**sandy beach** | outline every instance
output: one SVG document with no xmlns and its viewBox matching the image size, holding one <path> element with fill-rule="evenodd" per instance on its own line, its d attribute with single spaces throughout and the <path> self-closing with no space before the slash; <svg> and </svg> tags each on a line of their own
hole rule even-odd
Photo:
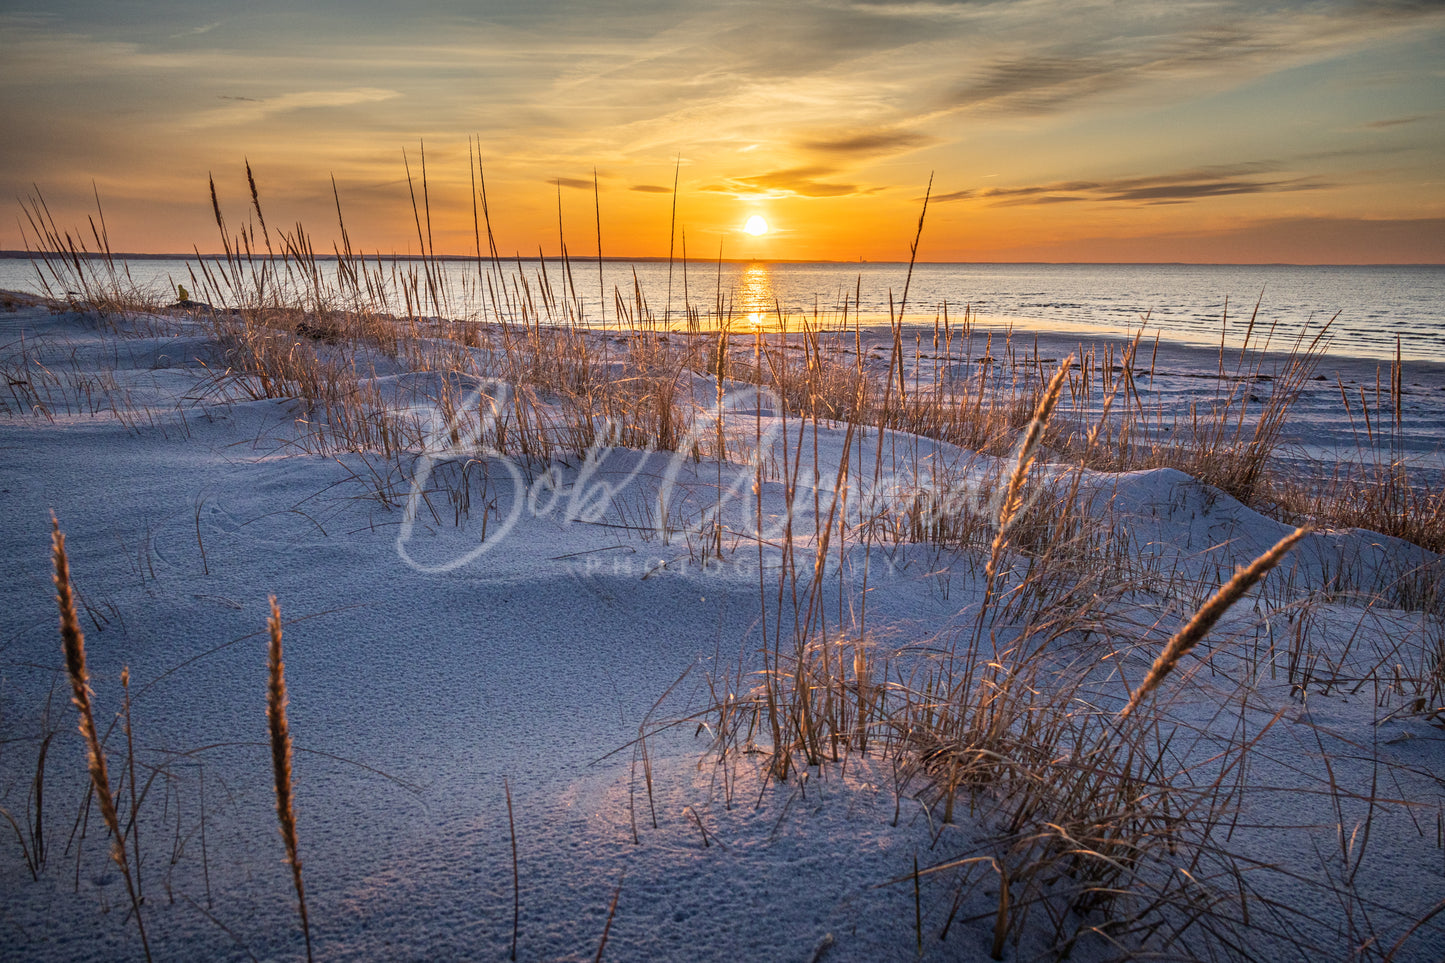
<svg viewBox="0 0 1445 963">
<path fill-rule="evenodd" d="M 210 319 L 193 312 L 109 319 L 17 300 L 0 318 L 10 396 L 3 417 L 3 799 L 16 831 L 3 845 L 4 960 L 138 959 L 142 949 L 125 888 L 94 811 L 57 642 L 50 511 L 65 532 L 101 729 L 121 788 L 150 950 L 157 959 L 296 959 L 303 940 L 276 827 L 264 708 L 268 595 L 283 612 L 301 859 L 318 959 L 471 959 L 516 958 L 905 960 L 988 958 L 1000 925 L 1008 959 L 1073 949 L 1073 959 L 1108 960 L 1171 932 L 1194 955 L 1248 943 L 1259 959 L 1342 957 L 1367 936 L 1402 960 L 1439 959 L 1445 934 L 1434 908 L 1442 875 L 1439 557 L 1414 545 L 1354 528 L 1316 531 L 1188 656 L 1147 710 L 1158 816 L 1107 884 L 1127 895 L 1066 909 L 1123 856 L 1075 856 L 1036 877 L 1030 839 L 1085 831 L 1061 796 L 1024 837 L 1004 822 L 1008 779 L 940 792 L 948 777 L 904 705 L 926 691 L 922 676 L 983 647 L 1029 666 L 1038 705 L 1109 726 L 1172 632 L 1222 580 L 1294 528 L 1174 469 L 1082 473 L 1081 517 L 1100 517 L 1116 534 L 1037 583 L 1049 552 L 1010 545 L 999 583 L 1038 586 L 1040 601 L 986 592 L 987 544 L 880 527 L 884 500 L 948 489 L 948 511 L 988 529 L 987 490 L 1013 462 L 901 431 L 800 416 L 743 374 L 762 342 L 738 335 L 721 382 L 705 364 L 670 375 L 684 431 L 674 450 L 653 450 L 604 432 L 530 458 L 502 450 L 497 420 L 461 424 L 456 411 L 502 410 L 500 328 L 479 331 L 467 380 L 491 394 L 454 400 L 450 375 L 369 343 L 287 336 L 294 350 L 343 359 L 379 403 L 430 428 L 391 455 L 323 442 L 320 408 L 263 393 Z M 856 699 L 868 737 L 844 728 L 820 760 L 768 730 L 766 700 L 783 695 L 797 624 L 809 624 L 808 653 L 836 651 L 838 698 Z M 1298 460 L 1361 447 L 1339 392 L 1374 394 L 1377 363 L 1329 360 L 1302 389 L 1278 457 Z M 1139 371 L 1140 406 L 1206 404 L 1223 390 L 1217 353 L 1164 346 Z M 1445 383 L 1440 365 L 1405 369 L 1400 458 L 1439 468 Z M 986 332 L 938 357 L 929 327 L 901 332 L 907 390 L 977 375 Z M 589 333 L 591 365 L 614 381 L 640 377 L 638 335 Z M 1014 369 L 1051 374 L 1078 339 L 1014 339 Z M 891 341 L 879 332 L 861 344 L 875 382 L 892 378 Z M 1040 465 L 1031 486 L 1069 482 L 1061 455 Z M 120 670 L 129 668 L 133 750 L 122 728 Z M 30 796 L 45 745 L 43 832 Z M 725 433 L 738 461 L 690 449 Z M 1065 759 L 1084 757 L 1088 728 L 1072 729 Z M 1016 903 L 1000 924 L 999 867 Z M 538 388 L 531 415 L 561 410 Z M 993 378 L 1011 377 L 996 337 Z M 773 337 L 776 357 L 807 353 Z"/>
</svg>

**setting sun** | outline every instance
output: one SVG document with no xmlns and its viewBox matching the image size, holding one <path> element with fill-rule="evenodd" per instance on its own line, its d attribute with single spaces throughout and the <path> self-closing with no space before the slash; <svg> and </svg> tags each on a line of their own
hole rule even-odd
<svg viewBox="0 0 1445 963">
<path fill-rule="evenodd" d="M 752 215 L 747 221 L 744 227 L 744 231 L 749 234 L 755 236 L 766 234 L 769 230 L 768 222 L 761 215 Z"/>
</svg>

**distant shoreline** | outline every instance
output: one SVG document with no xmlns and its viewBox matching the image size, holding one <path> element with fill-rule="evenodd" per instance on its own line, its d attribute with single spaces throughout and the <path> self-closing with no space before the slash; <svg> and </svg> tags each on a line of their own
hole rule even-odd
<svg viewBox="0 0 1445 963">
<path fill-rule="evenodd" d="M 1346 268 L 1445 268 L 1443 262 L 1411 262 L 1325 263 L 1303 262 L 1121 261 L 921 260 L 916 266 L 1079 266 L 1098 267 L 1115 266 L 1219 268 L 1235 267 Z M 851 265 L 908 267 L 909 261 L 792 259 L 778 258 L 690 258 L 685 259 L 688 264 L 723 264 Z M 128 261 L 183 260 L 226 261 L 225 253 L 207 253 L 198 256 L 194 253 L 114 253 L 109 255 L 91 252 L 78 254 L 82 260 L 103 261 L 107 259 Z M 448 254 L 436 255 L 358 253 L 357 258 L 405 261 L 486 262 L 493 260 L 490 256 Z M 659 256 L 609 256 L 600 258 L 605 263 L 682 263 L 684 258 Z M 534 256 L 504 255 L 497 259 L 502 262 L 532 261 L 563 262 L 562 255 Z M 34 259 L 37 254 L 21 250 L 0 250 L 0 259 Z M 595 263 L 599 260 L 595 255 L 568 255 L 567 260 L 580 263 Z M 333 262 L 339 259 L 336 254 L 318 254 L 314 256 L 316 261 Z"/>
</svg>

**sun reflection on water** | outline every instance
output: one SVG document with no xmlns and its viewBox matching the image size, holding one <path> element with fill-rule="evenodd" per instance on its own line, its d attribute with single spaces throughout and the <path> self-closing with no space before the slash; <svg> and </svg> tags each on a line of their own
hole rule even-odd
<svg viewBox="0 0 1445 963">
<path fill-rule="evenodd" d="M 752 262 L 745 268 L 739 280 L 739 285 L 734 303 L 735 316 L 742 318 L 746 324 L 755 329 L 766 327 L 769 319 L 775 313 L 777 297 L 769 265 L 763 262 Z"/>
</svg>

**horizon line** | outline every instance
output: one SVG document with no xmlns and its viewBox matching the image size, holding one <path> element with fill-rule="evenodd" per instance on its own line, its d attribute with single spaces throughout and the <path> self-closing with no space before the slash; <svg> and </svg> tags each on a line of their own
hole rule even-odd
<svg viewBox="0 0 1445 963">
<path fill-rule="evenodd" d="M 569 255 L 522 256 L 518 254 L 497 257 L 468 254 L 383 254 L 379 251 L 368 254 L 357 253 L 354 258 L 360 260 L 379 258 L 404 261 L 491 262 L 521 262 L 638 263 L 739 264 L 908 266 L 908 260 L 749 258 L 690 258 L 659 256 Z M 1031 265 L 1058 266 L 1165 266 L 1222 267 L 1445 267 L 1445 262 L 1320 262 L 1298 261 L 1189 261 L 1183 260 L 1137 261 L 1023 260 L 917 260 L 916 266 L 970 266 Z M 228 260 L 226 253 L 196 253 L 88 252 L 32 251 L 9 249 L 0 251 L 0 260 L 35 260 L 46 256 L 92 260 Z M 317 254 L 310 256 L 317 261 L 341 261 L 340 254 Z M 253 255 L 249 260 L 262 261 L 283 257 Z"/>
</svg>

